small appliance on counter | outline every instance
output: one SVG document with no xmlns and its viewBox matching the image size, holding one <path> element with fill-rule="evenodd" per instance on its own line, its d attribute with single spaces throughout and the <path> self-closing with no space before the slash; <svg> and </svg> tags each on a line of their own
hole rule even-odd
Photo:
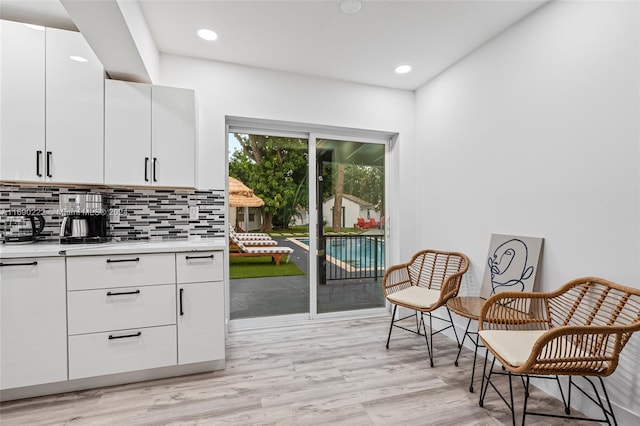
<svg viewBox="0 0 640 426">
<path fill-rule="evenodd" d="M 36 242 L 45 225 L 45 220 L 42 215 L 34 215 L 28 214 L 22 215 L 9 213 L 4 221 L 3 239 L 3 243 L 21 244 L 32 243 Z"/>
<path fill-rule="evenodd" d="M 84 193 L 80 194 L 60 194 L 60 211 L 63 216 L 60 231 L 60 242 L 63 244 L 76 244 L 99 243 L 107 242 L 111 239 L 108 233 L 108 216 L 103 202 L 103 198 L 101 194 L 91 193 Z"/>
</svg>

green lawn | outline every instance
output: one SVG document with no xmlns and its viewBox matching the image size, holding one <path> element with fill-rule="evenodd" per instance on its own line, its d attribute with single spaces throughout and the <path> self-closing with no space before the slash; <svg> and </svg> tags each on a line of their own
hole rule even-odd
<svg viewBox="0 0 640 426">
<path fill-rule="evenodd" d="M 230 257 L 230 279 L 245 278 L 251 278 L 270 277 L 283 276 L 304 275 L 304 272 L 292 261 L 287 262 L 285 258 L 282 259 L 280 265 L 276 266 L 269 255 L 262 257 Z"/>
</svg>

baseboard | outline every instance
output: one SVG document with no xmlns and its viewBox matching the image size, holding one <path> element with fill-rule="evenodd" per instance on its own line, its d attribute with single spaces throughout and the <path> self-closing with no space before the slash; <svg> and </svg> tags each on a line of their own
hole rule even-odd
<svg viewBox="0 0 640 426">
<path fill-rule="evenodd" d="M 8 389 L 0 391 L 0 401 L 7 401 L 77 391 L 104 387 L 153 380 L 188 375 L 225 369 L 225 359 L 222 360 L 212 361 L 197 363 L 181 366 L 173 366 L 165 367 L 87 378 L 16 388 Z"/>
</svg>

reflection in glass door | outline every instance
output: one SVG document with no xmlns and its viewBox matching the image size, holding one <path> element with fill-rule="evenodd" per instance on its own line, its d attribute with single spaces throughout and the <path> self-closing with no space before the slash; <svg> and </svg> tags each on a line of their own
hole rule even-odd
<svg viewBox="0 0 640 426">
<path fill-rule="evenodd" d="M 229 224 L 233 229 L 230 233 L 230 272 L 229 295 L 231 320 L 301 314 L 309 318 L 310 296 L 308 251 L 309 221 L 308 138 L 285 137 L 262 134 L 235 133 L 230 132 L 229 140 Z"/>
<path fill-rule="evenodd" d="M 385 234 L 384 230 L 385 214 L 385 145 L 381 143 L 370 143 L 317 138 L 316 143 L 317 205 L 317 275 L 316 292 L 317 314 L 385 307 L 385 301 L 380 287 L 385 268 Z"/>
</svg>

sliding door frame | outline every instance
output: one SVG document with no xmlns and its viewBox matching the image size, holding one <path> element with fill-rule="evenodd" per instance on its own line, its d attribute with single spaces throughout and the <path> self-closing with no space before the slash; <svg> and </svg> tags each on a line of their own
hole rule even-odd
<svg viewBox="0 0 640 426">
<path fill-rule="evenodd" d="M 233 331 L 283 325 L 306 323 L 310 321 L 329 321 L 340 318 L 356 318 L 389 315 L 390 311 L 388 302 L 385 307 L 346 311 L 323 313 L 317 313 L 317 277 L 318 267 L 315 257 L 317 250 L 317 228 L 318 214 L 317 201 L 316 140 L 322 139 L 342 140 L 352 142 L 383 144 L 385 148 L 384 160 L 385 174 L 384 195 L 385 203 L 389 205 L 390 187 L 391 183 L 390 160 L 397 133 L 312 125 L 307 124 L 234 117 L 226 117 L 225 138 L 226 149 L 225 166 L 226 177 L 229 171 L 228 138 L 231 133 L 237 133 L 306 139 L 308 143 L 309 227 L 309 252 L 308 261 L 309 309 L 308 313 L 229 320 L 227 313 L 229 331 Z M 227 268 L 225 268 L 225 302 L 228 314 L 230 311 L 230 281 Z M 391 221 L 386 217 L 384 231 L 385 237 L 391 232 Z M 385 242 L 385 259 L 390 259 L 392 245 Z M 228 241 L 228 215 L 225 215 L 225 236 Z M 224 204 L 228 212 L 228 199 Z M 229 265 L 228 251 L 225 261 Z"/>
</svg>

